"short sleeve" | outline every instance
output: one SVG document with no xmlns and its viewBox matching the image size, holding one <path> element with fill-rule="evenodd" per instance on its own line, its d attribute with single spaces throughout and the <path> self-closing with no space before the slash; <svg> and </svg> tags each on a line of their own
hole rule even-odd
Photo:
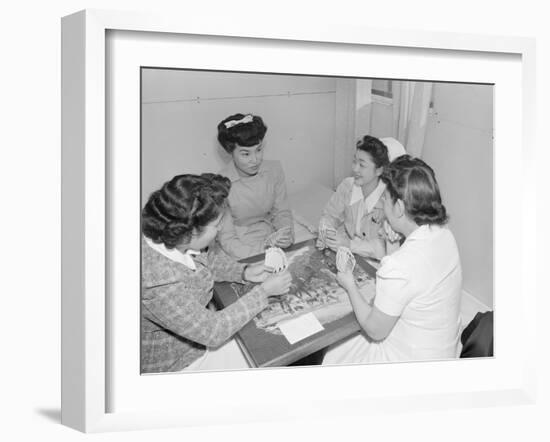
<svg viewBox="0 0 550 442">
<path fill-rule="evenodd" d="M 405 308 L 415 295 L 415 289 L 410 276 L 399 262 L 391 256 L 387 256 L 382 261 L 381 266 L 377 272 L 376 279 L 376 295 L 374 304 L 379 310 L 388 315 L 393 316 L 400 316 Z"/>
</svg>

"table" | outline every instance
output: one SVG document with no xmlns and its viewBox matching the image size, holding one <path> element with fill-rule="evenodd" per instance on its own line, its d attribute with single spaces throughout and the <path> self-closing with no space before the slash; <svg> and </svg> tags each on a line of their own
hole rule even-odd
<svg viewBox="0 0 550 442">
<path fill-rule="evenodd" d="M 360 328 L 353 311 L 338 319 L 324 324 L 324 330 L 291 345 L 283 335 L 269 332 L 257 326 L 254 320 L 245 325 L 236 335 L 236 339 L 252 367 L 262 367 L 285 366 L 290 364 L 357 332 Z M 224 308 L 236 301 L 240 295 L 231 287 L 231 283 L 224 282 L 214 284 L 214 301 L 219 308 Z M 360 257 L 356 256 L 357 263 L 369 277 L 374 278 L 376 269 Z M 287 252 L 299 249 L 304 246 L 314 246 L 314 240 L 308 240 L 296 244 L 290 247 Z M 264 259 L 264 254 L 242 260 L 242 262 L 257 262 Z"/>
</svg>

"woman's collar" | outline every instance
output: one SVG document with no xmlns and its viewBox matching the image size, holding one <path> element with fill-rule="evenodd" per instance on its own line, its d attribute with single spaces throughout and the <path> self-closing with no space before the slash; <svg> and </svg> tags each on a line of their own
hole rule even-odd
<svg viewBox="0 0 550 442">
<path fill-rule="evenodd" d="M 362 200 L 364 200 L 369 213 L 372 210 L 384 192 L 386 188 L 385 183 L 380 179 L 377 186 L 374 190 L 369 196 L 365 198 L 361 187 L 354 184 L 352 186 L 352 191 L 350 199 L 350 205 Z"/>
<path fill-rule="evenodd" d="M 415 240 L 422 239 L 430 235 L 432 227 L 433 228 L 439 228 L 441 227 L 437 225 L 433 225 L 425 224 L 424 225 L 420 225 L 413 230 L 406 238 L 406 241 L 411 241 Z"/>
<path fill-rule="evenodd" d="M 154 243 L 150 238 L 144 237 L 147 244 L 154 250 L 171 260 L 182 264 L 194 271 L 196 270 L 196 265 L 194 261 L 193 257 L 198 255 L 202 252 L 189 249 L 184 252 L 179 251 L 176 248 L 172 249 L 168 249 L 164 244 L 160 243 Z"/>
</svg>

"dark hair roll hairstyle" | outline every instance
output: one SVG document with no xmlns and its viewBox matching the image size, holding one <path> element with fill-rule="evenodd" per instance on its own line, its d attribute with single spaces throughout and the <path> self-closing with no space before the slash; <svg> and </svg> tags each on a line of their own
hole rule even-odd
<svg viewBox="0 0 550 442">
<path fill-rule="evenodd" d="M 376 168 L 384 167 L 389 164 L 388 150 L 385 144 L 380 141 L 379 139 L 368 135 L 366 135 L 357 142 L 356 147 L 358 150 L 362 150 L 370 155 L 374 164 Z"/>
<path fill-rule="evenodd" d="M 224 149 L 231 154 L 237 145 L 249 147 L 259 144 L 263 139 L 268 128 L 264 123 L 261 117 L 248 114 L 237 113 L 228 117 L 218 124 L 218 140 Z"/>
<path fill-rule="evenodd" d="M 220 175 L 207 173 L 200 175 L 186 174 L 176 176 L 164 184 L 161 189 L 152 193 L 142 211 L 142 233 L 156 243 L 162 243 L 168 248 L 172 248 L 184 242 L 189 242 L 193 231 L 201 232 L 204 227 L 216 219 L 225 209 L 231 183 L 229 179 Z"/>
<path fill-rule="evenodd" d="M 385 169 L 381 177 L 385 184 L 394 202 L 398 199 L 403 201 L 407 215 L 419 225 L 433 224 L 442 225 L 449 221 L 445 206 L 442 203 L 439 187 L 433 169 L 422 160 L 406 155 L 402 155 L 390 163 Z"/>
</svg>

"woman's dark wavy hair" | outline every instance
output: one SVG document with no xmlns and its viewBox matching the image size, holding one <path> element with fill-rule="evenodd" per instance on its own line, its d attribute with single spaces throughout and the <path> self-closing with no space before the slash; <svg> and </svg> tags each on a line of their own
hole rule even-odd
<svg viewBox="0 0 550 442">
<path fill-rule="evenodd" d="M 406 155 L 402 155 L 394 160 L 385 168 L 381 178 L 384 182 L 394 202 L 398 199 L 403 201 L 407 215 L 419 225 L 433 224 L 442 225 L 449 221 L 445 206 L 442 203 L 439 187 L 433 169 L 420 159 Z"/>
<path fill-rule="evenodd" d="M 389 161 L 388 150 L 385 144 L 383 143 L 377 138 L 367 135 L 366 135 L 356 143 L 356 147 L 358 150 L 362 150 L 370 155 L 374 164 L 376 168 L 384 167 L 388 165 Z"/>
<path fill-rule="evenodd" d="M 230 154 L 233 152 L 237 145 L 249 147 L 259 144 L 263 139 L 267 131 L 267 127 L 264 123 L 261 117 L 251 115 L 252 121 L 244 123 L 239 123 L 228 128 L 225 123 L 241 120 L 249 114 L 237 113 L 226 118 L 217 125 L 218 133 L 218 140 L 224 149 Z"/>
<path fill-rule="evenodd" d="M 143 234 L 154 242 L 163 244 L 171 249 L 182 243 L 189 242 L 193 231 L 200 233 L 204 227 L 213 221 L 224 211 L 231 184 L 229 179 L 220 175 L 207 173 L 200 175 L 186 174 L 176 176 L 164 184 L 162 188 L 152 193 L 142 211 L 141 223 Z"/>
</svg>

